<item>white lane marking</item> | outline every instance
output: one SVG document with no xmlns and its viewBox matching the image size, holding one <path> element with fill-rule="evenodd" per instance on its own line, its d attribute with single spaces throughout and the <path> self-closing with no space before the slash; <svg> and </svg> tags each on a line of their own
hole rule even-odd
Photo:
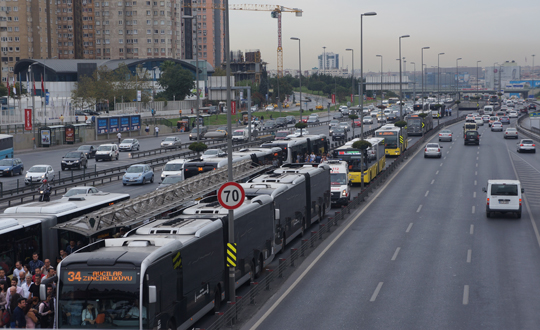
<svg viewBox="0 0 540 330">
<path fill-rule="evenodd" d="M 445 157 L 442 159 L 446 159 L 446 155 Z M 442 167 L 442 164 L 441 165 Z"/>
<path fill-rule="evenodd" d="M 379 282 L 370 300 L 372 302 L 374 302 L 376 299 L 383 284 L 383 282 Z"/>
<path fill-rule="evenodd" d="M 422 208 L 422 204 L 420 204 L 416 212 L 419 213 Z"/>
<path fill-rule="evenodd" d="M 474 233 L 474 225 L 471 224 L 470 227 L 470 234 L 473 235 Z"/>
<path fill-rule="evenodd" d="M 441 163 L 440 165 L 442 168 L 443 164 L 443 163 Z"/>
<path fill-rule="evenodd" d="M 413 223 L 410 223 L 406 230 L 406 233 L 408 233 L 411 229 L 413 225 Z"/>
<path fill-rule="evenodd" d="M 473 192 L 473 198 L 476 198 L 476 192 Z"/>
<path fill-rule="evenodd" d="M 479 160 L 479 157 L 476 157 L 476 160 Z"/>
<path fill-rule="evenodd" d="M 285 291 L 263 315 L 257 321 L 250 329 L 251 330 L 257 329 L 277 307 L 292 291 L 303 279 L 319 261 L 341 237 L 363 214 L 380 195 L 385 191 L 388 186 L 410 162 L 423 148 L 419 148 L 416 153 L 405 162 L 404 166 L 400 166 L 396 172 L 384 185 L 355 217 L 344 227 L 342 227 L 340 232 L 336 236 L 311 263 Z"/>
<path fill-rule="evenodd" d="M 408 142 L 412 141 L 412 138 L 410 138 L 409 137 Z"/>
<path fill-rule="evenodd" d="M 477 185 L 477 180 L 474 180 L 474 185 Z"/>
<path fill-rule="evenodd" d="M 474 215 L 475 211 L 475 206 L 472 206 L 472 212 Z"/>
<path fill-rule="evenodd" d="M 431 183 L 432 184 L 436 181 L 433 179 Z"/>
<path fill-rule="evenodd" d="M 477 154 L 479 154 L 479 151 L 477 151 Z"/>
<path fill-rule="evenodd" d="M 471 263 L 472 254 L 472 250 L 470 248 L 467 253 L 467 263 Z"/>
<path fill-rule="evenodd" d="M 469 285 L 465 285 L 464 287 L 463 296 L 463 305 L 467 305 L 469 301 Z"/>
<path fill-rule="evenodd" d="M 478 163 L 476 163 L 476 167 L 478 167 Z"/>
<path fill-rule="evenodd" d="M 427 192 L 426 190 L 425 197 L 427 197 L 429 193 L 429 189 Z"/>
<path fill-rule="evenodd" d="M 391 261 L 395 261 L 400 250 L 400 247 L 398 247 L 395 252 L 392 258 L 391 257 Z"/>
<path fill-rule="evenodd" d="M 479 172 L 475 171 L 475 175 L 478 175 L 478 173 Z"/>
<path fill-rule="evenodd" d="M 439 170 L 437 170 L 436 173 L 437 176 L 439 174 Z"/>
<path fill-rule="evenodd" d="M 449 154 L 449 151 L 447 151 L 447 154 Z"/>
</svg>

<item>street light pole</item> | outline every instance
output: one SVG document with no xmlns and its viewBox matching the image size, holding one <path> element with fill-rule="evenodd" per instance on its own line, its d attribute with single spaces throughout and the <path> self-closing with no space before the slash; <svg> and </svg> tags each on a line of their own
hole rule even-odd
<svg viewBox="0 0 540 330">
<path fill-rule="evenodd" d="M 351 87 L 351 98 L 352 96 L 351 104 L 354 105 L 354 50 L 349 48 L 350 49 L 346 49 L 346 51 L 351 51 L 352 53 L 352 63 L 351 80 L 352 78 Z"/>
<path fill-rule="evenodd" d="M 383 56 L 381 55 L 376 55 L 376 57 L 380 57 L 381 61 L 381 84 L 380 89 L 381 99 L 381 103 L 379 113 L 382 113 L 382 109 L 383 93 Z"/>
<path fill-rule="evenodd" d="M 477 91 L 477 96 L 478 98 L 479 88 L 479 68 L 478 63 L 482 62 L 481 61 L 480 59 L 478 62 L 477 60 L 477 71 L 476 69 L 477 73 L 476 79 Z"/>
<path fill-rule="evenodd" d="M 401 44 L 401 39 L 410 37 L 410 35 L 404 35 L 399 37 L 399 75 L 400 73 L 399 80 L 400 84 L 399 88 L 400 92 L 400 120 L 403 120 L 402 105 L 403 102 L 402 101 L 403 97 L 402 92 L 402 69 Z"/>
<path fill-rule="evenodd" d="M 531 85 L 533 86 L 531 86 L 534 92 L 534 77 L 533 79 L 534 71 L 534 66 L 535 54 L 533 54 L 532 57 L 533 61 L 531 74 Z"/>
<path fill-rule="evenodd" d="M 460 100 L 459 85 L 459 72 L 458 61 L 462 59 L 463 58 L 457 58 L 456 61 L 456 91 L 458 99 L 459 100 Z M 457 109 L 456 111 L 456 115 L 458 113 Z"/>
<path fill-rule="evenodd" d="M 197 137 L 197 142 L 200 142 L 200 126 L 199 128 L 200 122 L 199 111 L 200 107 L 199 102 L 200 104 L 199 82 L 199 75 L 198 44 L 198 16 L 196 12 L 195 15 L 187 16 L 188 15 L 183 16 L 183 18 L 194 19 L 196 28 L 195 29 L 196 39 L 195 43 L 196 51 L 195 57 L 196 65 L 196 117 Z M 155 76 L 155 71 L 154 74 Z"/>
<path fill-rule="evenodd" d="M 415 101 L 416 103 L 416 73 L 415 62 L 410 62 L 411 65 L 412 63 L 414 67 L 413 78 L 413 105 Z"/>
<path fill-rule="evenodd" d="M 440 55 L 444 55 L 446 53 L 439 53 L 438 56 L 438 67 L 437 65 L 438 71 L 437 81 L 438 85 L 438 104 L 440 104 Z M 440 108 L 439 109 L 440 111 Z"/>
<path fill-rule="evenodd" d="M 421 49 L 421 55 L 422 73 L 422 97 L 421 95 L 422 100 L 421 105 L 422 103 L 422 113 L 424 109 L 424 70 L 423 51 L 426 49 L 430 49 L 430 47 L 424 47 L 422 48 Z"/>
<path fill-rule="evenodd" d="M 302 122 L 302 82 L 301 78 L 302 74 L 301 65 L 301 42 L 300 38 L 292 37 L 291 36 L 291 40 L 298 40 L 299 44 L 299 77 L 300 95 L 300 122 Z"/>
<path fill-rule="evenodd" d="M 326 60 L 325 51 L 326 48 L 327 47 L 323 46 L 323 62 L 322 60 L 323 68 L 323 72 L 324 76 L 326 74 L 325 69 L 326 69 L 326 65 L 325 60 Z"/>
<path fill-rule="evenodd" d="M 363 83 L 364 85 L 363 78 L 363 16 L 374 16 L 378 14 L 375 12 L 369 12 L 361 14 L 360 39 L 360 50 L 361 54 L 360 59 L 360 91 L 359 95 L 360 109 L 360 123 L 364 123 L 363 122 Z M 363 161 L 364 163 L 363 156 L 363 151 L 361 154 L 361 189 L 364 190 L 364 178 Z M 361 124 L 361 140 L 364 140 L 363 131 L 364 125 Z"/>
</svg>

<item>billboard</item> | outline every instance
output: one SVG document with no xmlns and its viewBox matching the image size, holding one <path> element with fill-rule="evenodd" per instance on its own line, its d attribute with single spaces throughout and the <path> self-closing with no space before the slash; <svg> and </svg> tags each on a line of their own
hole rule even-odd
<svg viewBox="0 0 540 330">
<path fill-rule="evenodd" d="M 129 117 L 125 116 L 127 117 L 120 117 L 120 131 L 123 132 L 129 131 L 130 127 L 130 122 Z"/>
<path fill-rule="evenodd" d="M 32 122 L 32 109 L 26 109 L 24 110 L 25 118 L 25 130 L 31 130 L 33 129 Z"/>
<path fill-rule="evenodd" d="M 104 134 L 108 133 L 108 118 L 99 118 L 98 116 L 97 121 L 97 130 L 98 134 Z"/>
<path fill-rule="evenodd" d="M 119 118 L 117 117 L 110 117 L 109 120 L 109 128 L 108 132 L 111 133 L 115 133 L 119 131 Z"/>
<path fill-rule="evenodd" d="M 131 125 L 131 131 L 141 130 L 141 124 L 140 115 L 134 115 L 130 117 Z"/>
</svg>

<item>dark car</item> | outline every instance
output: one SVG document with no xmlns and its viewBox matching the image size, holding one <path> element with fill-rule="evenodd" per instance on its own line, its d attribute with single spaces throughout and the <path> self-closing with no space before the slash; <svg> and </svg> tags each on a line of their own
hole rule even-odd
<svg viewBox="0 0 540 330">
<path fill-rule="evenodd" d="M 218 109 L 217 106 L 210 106 L 208 110 L 208 114 L 216 114 L 218 113 Z"/>
<path fill-rule="evenodd" d="M 262 130 L 271 130 L 276 128 L 277 127 L 276 122 L 272 120 L 269 120 L 264 122 Z"/>
<path fill-rule="evenodd" d="M 75 110 L 75 115 L 78 116 L 84 116 L 88 114 L 82 111 L 78 110 L 76 112 Z"/>
<path fill-rule="evenodd" d="M 467 131 L 464 136 L 464 145 L 470 144 L 474 144 L 479 145 L 479 141 L 480 135 L 478 132 L 479 131 Z"/>
<path fill-rule="evenodd" d="M 163 180 L 156 189 L 157 190 L 162 189 L 166 187 L 170 186 L 179 182 L 182 182 L 184 179 L 183 175 L 172 175 L 165 177 Z"/>
<path fill-rule="evenodd" d="M 288 124 L 288 122 L 286 118 L 284 117 L 279 117 L 275 120 L 276 122 L 277 127 L 286 127 Z"/>
<path fill-rule="evenodd" d="M 520 110 L 520 113 L 524 113 L 527 114 L 529 109 L 527 106 L 522 106 Z"/>
<path fill-rule="evenodd" d="M 387 119 L 386 117 L 387 122 L 392 123 L 397 121 L 397 115 L 393 113 L 391 113 L 387 115 Z"/>
<path fill-rule="evenodd" d="M 347 134 L 346 130 L 341 127 L 335 127 L 333 130 L 332 135 L 332 139 L 335 140 L 346 140 L 347 138 Z"/>
<path fill-rule="evenodd" d="M 536 111 L 537 108 L 535 104 L 531 103 L 530 105 L 529 103 L 529 110 L 534 111 Z"/>
<path fill-rule="evenodd" d="M 61 167 L 62 171 L 66 170 L 67 169 L 71 169 L 76 168 L 80 170 L 82 167 L 87 168 L 87 163 L 88 161 L 86 157 L 85 152 L 77 150 L 78 151 L 74 151 L 68 152 L 63 158 L 62 156 Z"/>
<path fill-rule="evenodd" d="M 22 161 L 18 158 L 15 158 L 11 159 L 4 159 L 0 160 L 0 175 L 5 176 L 13 176 L 16 174 L 22 175 L 24 170 L 24 165 Z"/>
<path fill-rule="evenodd" d="M 92 110 L 83 110 L 83 111 L 86 115 L 93 116 L 99 116 L 100 114 L 99 112 Z"/>
<path fill-rule="evenodd" d="M 286 117 L 287 121 L 287 124 L 295 124 L 296 122 L 296 118 L 293 116 L 288 116 Z"/>
<path fill-rule="evenodd" d="M 510 118 L 506 116 L 500 117 L 500 120 L 499 120 L 503 125 L 506 124 L 510 124 Z"/>
<path fill-rule="evenodd" d="M 95 157 L 96 151 L 96 147 L 92 145 L 82 145 L 76 150 L 84 152 L 88 160 L 89 159 Z"/>
<path fill-rule="evenodd" d="M 197 140 L 197 135 L 200 135 L 199 136 L 199 140 L 201 140 L 205 135 L 208 131 L 208 127 L 206 126 L 199 126 L 200 133 L 198 134 L 198 132 L 197 127 L 192 128 L 192 129 L 189 135 L 189 140 Z"/>
</svg>

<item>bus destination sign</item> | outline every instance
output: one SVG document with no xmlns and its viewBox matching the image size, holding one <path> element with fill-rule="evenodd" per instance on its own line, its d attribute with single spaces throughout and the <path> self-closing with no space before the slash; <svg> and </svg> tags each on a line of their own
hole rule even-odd
<svg viewBox="0 0 540 330">
<path fill-rule="evenodd" d="M 136 283 L 136 271 L 122 271 L 118 270 L 110 271 L 73 271 L 67 270 L 63 272 L 64 281 L 68 283 L 88 283 L 92 282 L 98 284 L 109 283 L 116 284 L 120 283 L 125 284 L 132 284 Z"/>
</svg>

